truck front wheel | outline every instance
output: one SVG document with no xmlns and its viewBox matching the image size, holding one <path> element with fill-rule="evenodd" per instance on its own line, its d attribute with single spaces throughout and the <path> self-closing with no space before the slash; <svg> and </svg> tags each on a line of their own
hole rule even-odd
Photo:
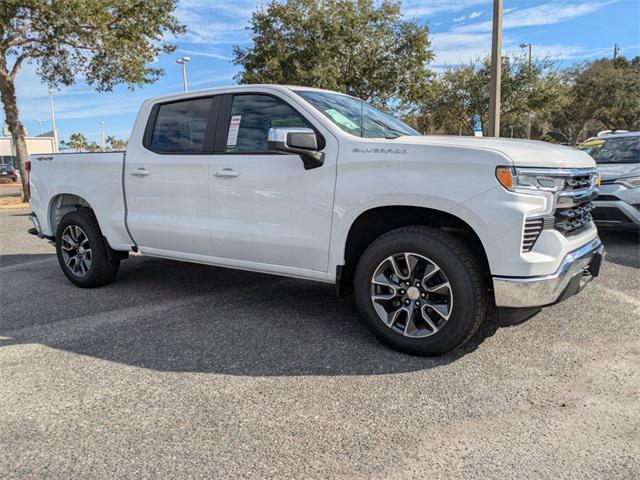
<svg viewBox="0 0 640 480">
<path fill-rule="evenodd" d="M 119 268 L 120 258 L 117 252 L 113 251 L 106 242 L 102 234 L 97 221 L 92 211 L 85 207 L 64 216 L 57 227 L 56 238 L 56 250 L 59 263 L 66 277 L 77 286 L 87 288 L 102 286 L 110 282 L 115 276 Z"/>
<path fill-rule="evenodd" d="M 406 353 L 418 355 L 438 355 L 451 351 L 464 343 L 475 333 L 486 316 L 487 298 L 483 286 L 483 275 L 479 263 L 469 248 L 452 234 L 433 228 L 424 226 L 410 226 L 391 231 L 375 240 L 361 256 L 357 266 L 354 282 L 355 295 L 359 308 L 369 327 L 380 340 L 391 347 Z"/>
</svg>

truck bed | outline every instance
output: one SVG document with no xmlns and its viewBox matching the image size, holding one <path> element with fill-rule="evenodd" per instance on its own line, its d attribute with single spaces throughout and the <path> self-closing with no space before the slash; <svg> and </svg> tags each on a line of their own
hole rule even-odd
<svg viewBox="0 0 640 480">
<path fill-rule="evenodd" d="M 80 205 L 91 207 L 95 213 L 101 229 L 112 248 L 119 250 L 128 250 L 133 243 L 128 235 L 125 224 L 125 204 L 122 175 L 125 152 L 120 151 L 115 152 L 39 154 L 30 156 L 31 168 L 29 180 L 31 192 L 31 207 L 36 216 L 42 233 L 53 238 L 59 219 L 68 211 Z"/>
</svg>

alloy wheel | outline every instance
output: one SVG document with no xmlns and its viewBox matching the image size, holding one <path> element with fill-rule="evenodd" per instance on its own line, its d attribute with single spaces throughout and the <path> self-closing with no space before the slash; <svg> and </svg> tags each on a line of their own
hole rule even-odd
<svg viewBox="0 0 640 480">
<path fill-rule="evenodd" d="M 453 305 L 453 293 L 447 276 L 436 263 L 424 256 L 414 253 L 404 252 L 395 254 L 384 259 L 375 270 L 371 280 L 371 299 L 375 310 L 382 321 L 390 328 L 406 337 L 419 338 L 431 336 L 443 328 L 450 317 Z"/>
<path fill-rule="evenodd" d="M 73 275 L 80 277 L 86 276 L 91 266 L 92 258 L 91 249 L 87 235 L 78 225 L 69 225 L 64 229 L 61 240 L 62 257 L 67 267 Z"/>
</svg>

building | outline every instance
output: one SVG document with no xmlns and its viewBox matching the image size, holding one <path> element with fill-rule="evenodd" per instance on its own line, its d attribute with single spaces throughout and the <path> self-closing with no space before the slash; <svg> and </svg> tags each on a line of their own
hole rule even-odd
<svg viewBox="0 0 640 480">
<path fill-rule="evenodd" d="M 53 131 L 49 131 L 34 137 L 27 136 L 25 140 L 27 144 L 27 150 L 29 154 L 39 154 L 54 153 L 59 152 L 54 140 Z M 18 168 L 15 146 L 12 138 L 9 133 L 7 128 L 4 128 L 0 140 L 0 164 L 11 164 L 15 167 Z"/>
</svg>

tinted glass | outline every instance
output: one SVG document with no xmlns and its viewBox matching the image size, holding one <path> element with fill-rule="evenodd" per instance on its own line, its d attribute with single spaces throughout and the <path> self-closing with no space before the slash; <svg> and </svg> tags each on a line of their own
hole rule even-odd
<svg viewBox="0 0 640 480">
<path fill-rule="evenodd" d="M 284 102 L 274 97 L 263 95 L 236 95 L 233 99 L 229 130 L 226 145 L 226 152 L 261 152 L 268 151 L 267 144 L 268 133 L 270 128 L 285 127 L 311 127 L 304 118 L 297 113 L 294 109 Z"/>
<path fill-rule="evenodd" d="M 203 152 L 206 131 L 213 98 L 203 98 L 160 105 L 151 140 L 151 149 L 158 152 L 171 153 L 198 153 Z"/>
<path fill-rule="evenodd" d="M 597 164 L 626 163 L 640 163 L 640 135 L 635 136 L 631 136 L 608 138 L 596 138 L 583 143 L 578 148 L 586 152 L 593 157 Z"/>
<path fill-rule="evenodd" d="M 300 90 L 295 92 L 313 105 L 330 120 L 344 131 L 353 135 L 368 138 L 395 138 L 406 135 L 420 135 L 416 131 L 402 122 L 359 99 L 344 95 L 326 92 Z"/>
</svg>

